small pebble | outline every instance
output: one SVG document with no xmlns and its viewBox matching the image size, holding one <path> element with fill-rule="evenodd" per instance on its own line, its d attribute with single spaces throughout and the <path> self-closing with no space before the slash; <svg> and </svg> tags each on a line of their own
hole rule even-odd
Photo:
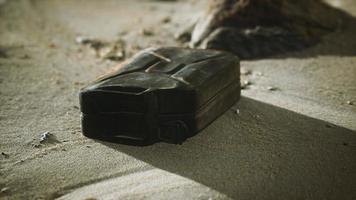
<svg viewBox="0 0 356 200">
<path fill-rule="evenodd" d="M 87 198 L 83 199 L 85 200 L 97 200 L 97 198 L 91 197 Z"/>
<path fill-rule="evenodd" d="M 124 59 L 125 57 L 125 51 L 121 50 L 111 50 L 111 51 L 105 54 L 106 55 L 102 57 L 105 59 L 106 59 L 114 61 L 119 61 Z"/>
<path fill-rule="evenodd" d="M 40 143 L 44 142 L 44 141 L 48 140 L 50 133 L 51 132 L 47 131 L 43 133 L 42 132 L 40 139 Z"/>
<path fill-rule="evenodd" d="M 190 41 L 191 37 L 191 33 L 189 32 L 185 32 L 181 31 L 183 32 L 179 32 L 174 35 L 174 37 L 176 40 L 185 43 L 183 42 L 187 42 L 188 46 L 189 45 L 188 41 Z"/>
<path fill-rule="evenodd" d="M 56 45 L 53 43 L 51 43 L 47 46 L 50 48 L 56 48 Z"/>
<path fill-rule="evenodd" d="M 91 146 L 90 145 L 86 145 L 87 148 L 91 148 Z"/>
<path fill-rule="evenodd" d="M 117 34 L 120 36 L 124 36 L 128 34 L 128 31 L 124 30 L 121 31 Z"/>
<path fill-rule="evenodd" d="M 167 23 L 171 22 L 171 18 L 168 16 L 164 17 L 161 21 L 163 23 Z"/>
<path fill-rule="evenodd" d="M 141 29 L 140 32 L 140 34 L 146 36 L 150 36 L 154 35 L 153 31 L 145 29 Z"/>
<path fill-rule="evenodd" d="M 76 81 L 76 82 L 73 83 L 76 85 L 83 85 L 84 83 Z"/>
<path fill-rule="evenodd" d="M 252 84 L 250 81 L 246 80 L 244 81 L 243 81 L 241 85 L 241 89 L 247 89 L 247 85 L 248 86 Z"/>
<path fill-rule="evenodd" d="M 9 192 L 10 188 L 9 187 L 5 187 L 1 189 L 0 192 L 1 193 L 5 193 Z"/>
<path fill-rule="evenodd" d="M 131 49 L 134 51 L 141 50 L 144 48 L 142 47 L 141 46 L 137 44 L 133 44 L 131 47 Z"/>
<path fill-rule="evenodd" d="M 355 104 L 351 101 L 350 101 L 345 102 L 349 105 L 353 105 Z"/>
<path fill-rule="evenodd" d="M 236 109 L 235 112 L 235 114 L 239 115 L 240 114 L 240 110 L 238 109 Z"/>
<path fill-rule="evenodd" d="M 94 39 L 88 37 L 82 36 L 77 36 L 75 39 L 76 43 L 81 44 L 87 44 L 92 43 L 90 42 Z"/>
<path fill-rule="evenodd" d="M 245 80 L 244 82 L 243 80 L 243 84 L 247 85 L 251 85 L 251 82 L 249 80 Z"/>
<path fill-rule="evenodd" d="M 29 59 L 31 57 L 27 54 L 25 54 L 19 58 L 23 59 Z"/>
<path fill-rule="evenodd" d="M 275 91 L 279 89 L 277 88 L 272 86 L 268 86 L 267 89 L 267 90 L 271 91 Z"/>
<path fill-rule="evenodd" d="M 3 152 L 0 154 L 6 158 L 9 158 L 9 154 L 8 154 L 4 152 Z"/>
<path fill-rule="evenodd" d="M 263 76 L 263 73 L 261 72 L 256 72 L 256 75 L 261 76 Z"/>
<path fill-rule="evenodd" d="M 250 75 L 251 73 L 251 71 L 244 68 L 241 68 L 240 74 L 243 75 Z"/>
</svg>

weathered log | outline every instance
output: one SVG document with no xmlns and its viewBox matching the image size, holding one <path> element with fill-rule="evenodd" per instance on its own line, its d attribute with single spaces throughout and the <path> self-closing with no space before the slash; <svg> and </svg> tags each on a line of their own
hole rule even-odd
<svg viewBox="0 0 356 200">
<path fill-rule="evenodd" d="M 226 50 L 235 53 L 243 59 L 251 59 L 279 54 L 283 52 L 303 49 L 317 43 L 326 34 L 340 28 L 348 15 L 337 9 L 332 7 L 320 0 L 300 0 L 296 1 L 292 0 L 211 0 L 208 8 L 206 12 L 198 21 L 192 33 L 191 43 L 191 47 L 209 48 L 215 49 Z"/>
</svg>

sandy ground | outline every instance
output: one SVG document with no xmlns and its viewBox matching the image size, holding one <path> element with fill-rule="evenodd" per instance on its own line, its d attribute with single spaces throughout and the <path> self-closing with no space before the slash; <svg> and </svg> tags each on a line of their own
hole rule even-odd
<svg viewBox="0 0 356 200">
<path fill-rule="evenodd" d="M 347 27 L 324 38 L 322 43 L 306 51 L 255 61 L 242 61 L 241 66 L 252 73 L 242 78 L 252 83 L 243 93 L 243 98 L 230 110 L 198 135 L 181 145 L 158 144 L 147 147 L 134 147 L 91 140 L 83 137 L 80 128 L 80 113 L 78 109 L 78 90 L 96 77 L 107 71 L 117 64 L 95 57 L 91 49 L 75 43 L 77 35 L 87 35 L 111 41 L 121 38 L 126 41 L 127 57 L 141 49 L 152 46 L 183 46 L 173 39 L 176 31 L 182 29 L 201 12 L 203 1 L 141 1 L 137 0 L 77 1 L 0 0 L 0 127 L 0 199 L 90 199 L 306 199 L 356 199 L 356 22 L 351 21 Z M 356 3 L 352 0 L 330 0 L 329 2 L 356 16 Z M 41 134 L 47 131 L 54 135 L 52 142 L 39 144 Z M 154 31 L 152 36 L 145 36 L 141 34 L 143 28 Z M 171 18 L 170 22 L 162 23 L 167 16 Z M 267 87 L 276 87 L 276 91 L 270 91 Z"/>
</svg>

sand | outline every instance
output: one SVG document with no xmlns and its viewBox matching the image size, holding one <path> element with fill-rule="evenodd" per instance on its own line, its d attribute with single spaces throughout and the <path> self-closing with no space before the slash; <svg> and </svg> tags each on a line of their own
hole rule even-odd
<svg viewBox="0 0 356 200">
<path fill-rule="evenodd" d="M 356 199 L 356 189 L 356 24 L 353 20 L 346 28 L 325 37 L 322 43 L 305 51 L 254 61 L 242 61 L 241 66 L 252 73 L 241 78 L 252 83 L 247 89 L 242 91 L 243 98 L 221 117 L 195 137 L 188 140 L 182 145 L 157 144 L 149 147 L 134 147 L 91 140 L 81 136 L 78 90 L 96 77 L 106 72 L 118 63 L 104 60 L 95 56 L 91 49 L 76 43 L 75 39 L 79 34 L 111 41 L 121 38 L 126 41 L 127 57 L 141 49 L 152 46 L 185 46 L 174 40 L 174 34 L 183 28 L 202 12 L 203 1 L 141 1 L 137 0 L 105 1 L 43 1 L 29 0 L 7 1 L 1 0 L 0 5 L 0 152 L 0 199 L 90 199 L 299 199 Z M 352 0 L 329 0 L 330 3 L 356 16 L 356 3 Z M 50 142 L 40 143 L 40 137 L 45 131 L 52 134 Z M 153 36 L 142 36 L 142 29 L 153 30 Z M 166 17 L 171 17 L 171 22 L 163 23 Z"/>
</svg>

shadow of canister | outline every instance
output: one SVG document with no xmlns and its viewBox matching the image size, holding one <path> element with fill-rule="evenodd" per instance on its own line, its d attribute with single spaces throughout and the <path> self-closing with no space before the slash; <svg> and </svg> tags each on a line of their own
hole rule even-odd
<svg viewBox="0 0 356 200">
<path fill-rule="evenodd" d="M 196 136 L 189 139 L 182 145 L 172 145 L 160 143 L 152 146 L 142 147 L 135 147 L 103 142 L 107 146 L 132 156 L 153 166 L 179 175 L 201 183 L 230 197 L 241 199 L 297 199 L 351 199 L 356 197 L 356 136 L 355 132 L 329 123 L 257 101 L 244 96 L 236 106 L 239 110 L 239 114 L 230 110 Z"/>
</svg>

